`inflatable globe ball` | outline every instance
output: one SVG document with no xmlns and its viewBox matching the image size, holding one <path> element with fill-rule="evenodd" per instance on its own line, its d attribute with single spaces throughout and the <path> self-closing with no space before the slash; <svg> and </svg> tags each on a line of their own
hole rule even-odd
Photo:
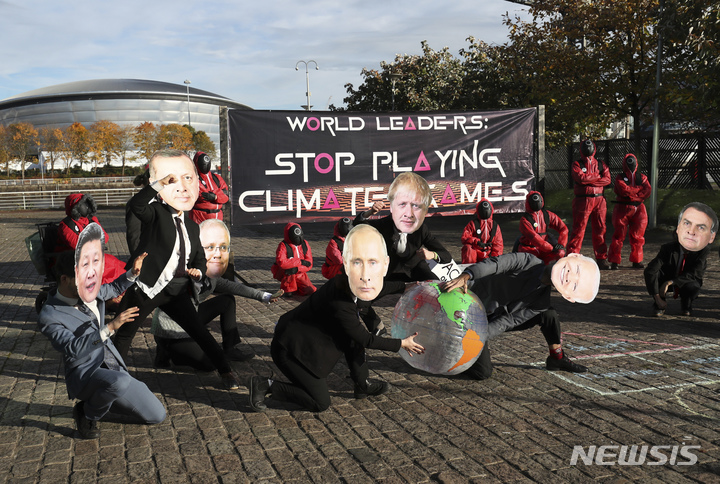
<svg viewBox="0 0 720 484">
<path fill-rule="evenodd" d="M 415 340 L 425 348 L 425 353 L 410 355 L 402 349 L 400 353 L 404 360 L 414 368 L 435 374 L 454 375 L 468 369 L 477 359 L 487 340 L 488 331 L 487 316 L 484 308 L 478 297 L 469 291 L 465 294 L 458 289 L 443 294 L 439 288 L 439 283 L 431 282 L 418 284 L 405 292 L 396 305 L 393 314 L 391 332 L 392 337 L 403 339 L 417 332 Z"/>
</svg>

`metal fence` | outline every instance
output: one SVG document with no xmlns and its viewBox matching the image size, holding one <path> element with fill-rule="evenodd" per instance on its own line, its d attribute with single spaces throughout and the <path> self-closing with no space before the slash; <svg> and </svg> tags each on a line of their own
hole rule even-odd
<svg viewBox="0 0 720 484">
<path fill-rule="evenodd" d="M 703 134 L 664 136 L 659 142 L 658 188 L 687 189 L 717 189 L 720 182 L 720 135 L 707 136 Z M 640 139 L 640 153 L 635 152 L 635 140 L 620 139 L 596 141 L 597 149 L 596 157 L 604 161 L 610 168 L 612 181 L 622 170 L 622 160 L 627 153 L 636 154 L 642 172 L 649 175 L 649 164 L 652 148 L 652 137 Z M 558 190 L 572 188 L 573 184 L 570 174 L 570 167 L 573 161 L 580 158 L 578 142 L 555 150 L 546 150 L 545 183 L 545 190 Z"/>
<path fill-rule="evenodd" d="M 126 176 L 124 177 L 91 177 L 69 178 L 50 178 L 14 179 L 0 180 L 0 186 L 36 186 L 59 185 L 69 184 L 76 185 L 113 184 L 131 184 L 134 178 Z"/>
<path fill-rule="evenodd" d="M 0 192 L 0 210 L 19 210 L 42 209 L 64 208 L 64 200 L 69 194 L 78 192 L 77 188 L 73 189 L 61 190 L 28 191 L 26 192 Z M 97 204 L 103 206 L 123 206 L 141 188 L 135 187 L 130 188 L 104 189 L 83 189 L 82 194 L 91 194 Z"/>
</svg>

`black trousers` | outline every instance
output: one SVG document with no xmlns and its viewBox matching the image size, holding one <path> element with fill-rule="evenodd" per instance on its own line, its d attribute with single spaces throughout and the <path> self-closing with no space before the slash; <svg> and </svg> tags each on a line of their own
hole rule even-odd
<svg viewBox="0 0 720 484">
<path fill-rule="evenodd" d="M 550 308 L 509 331 L 520 331 L 528 329 L 535 326 L 539 326 L 548 345 L 561 344 L 561 330 L 559 320 L 557 313 L 554 309 Z M 475 363 L 469 368 L 461 373 L 473 379 L 482 380 L 489 378 L 492 374 L 493 368 L 490 357 L 490 353 L 487 341 Z"/>
<path fill-rule="evenodd" d="M 270 388 L 273 399 L 293 403 L 305 410 L 316 412 L 321 412 L 330 407 L 330 396 L 326 378 L 319 378 L 310 371 L 274 339 L 271 344 L 271 353 L 274 363 L 290 381 L 290 383 L 275 380 Z M 353 346 L 345 354 L 353 381 L 365 389 L 369 371 L 366 364 L 364 348 Z"/>
<path fill-rule="evenodd" d="M 135 306 L 139 308 L 140 313 L 133 321 L 126 323 L 115 333 L 113 341 L 124 360 L 128 353 L 134 336 L 140 326 L 154 309 L 159 307 L 164 311 L 187 332 L 192 339 L 197 342 L 200 347 L 220 373 L 230 373 L 231 368 L 220 346 L 199 318 L 196 309 L 192 302 L 192 296 L 189 291 L 190 278 L 174 278 L 161 292 L 151 299 L 136 285 L 127 290 L 120 303 L 119 312 Z"/>
<path fill-rule="evenodd" d="M 223 350 L 228 351 L 241 341 L 236 321 L 236 306 L 234 296 L 226 293 L 211 298 L 201 303 L 198 308 L 198 319 L 202 324 L 207 325 L 220 315 L 220 320 Z M 154 336 L 159 351 L 165 351 L 176 365 L 189 366 L 202 371 L 212 371 L 215 367 L 210 359 L 198 344 L 191 338 L 169 338 Z"/>
</svg>

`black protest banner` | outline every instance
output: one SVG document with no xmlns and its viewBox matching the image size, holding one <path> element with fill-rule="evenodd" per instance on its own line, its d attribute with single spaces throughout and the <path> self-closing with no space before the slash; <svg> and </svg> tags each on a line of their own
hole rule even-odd
<svg viewBox="0 0 720 484">
<path fill-rule="evenodd" d="M 472 213 L 480 198 L 485 197 L 492 202 L 497 213 L 524 211 L 524 197 L 534 186 L 534 130 L 536 110 L 531 108 L 505 111 L 449 113 L 350 113 L 288 111 L 253 111 L 229 110 L 230 165 L 232 186 L 233 224 L 284 223 L 293 220 L 309 222 L 335 220 L 345 216 L 353 217 L 379 200 L 385 200 L 388 187 L 396 175 L 404 171 L 414 171 L 426 179 L 433 190 L 433 201 L 428 216 Z"/>
</svg>

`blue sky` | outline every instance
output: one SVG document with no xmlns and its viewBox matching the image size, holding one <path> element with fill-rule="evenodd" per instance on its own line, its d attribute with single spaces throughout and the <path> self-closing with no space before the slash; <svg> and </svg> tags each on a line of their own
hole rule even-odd
<svg viewBox="0 0 720 484">
<path fill-rule="evenodd" d="M 454 55 L 467 44 L 466 37 L 471 36 L 489 43 L 501 44 L 507 41 L 507 29 L 502 23 L 503 13 L 527 17 L 525 7 L 502 0 L 331 1 L 327 0 L 246 2 L 209 0 L 205 2 L 156 0 L 112 2 L 89 1 L 0 0 L 0 45 L 4 46 L 0 69 L 0 100 L 32 90 L 60 83 L 91 79 L 120 78 L 148 79 L 181 84 L 187 78 L 193 87 L 228 97 L 257 109 L 299 109 L 305 102 L 305 66 L 295 71 L 298 60 L 316 61 L 319 71 L 310 65 L 311 104 L 322 111 L 329 104 L 341 105 L 346 93 L 344 86 L 348 82 L 357 87 L 362 81 L 360 74 L 363 67 L 377 69 L 381 61 L 391 62 L 397 54 L 420 54 L 423 39 L 436 51 L 447 46 Z"/>
</svg>

